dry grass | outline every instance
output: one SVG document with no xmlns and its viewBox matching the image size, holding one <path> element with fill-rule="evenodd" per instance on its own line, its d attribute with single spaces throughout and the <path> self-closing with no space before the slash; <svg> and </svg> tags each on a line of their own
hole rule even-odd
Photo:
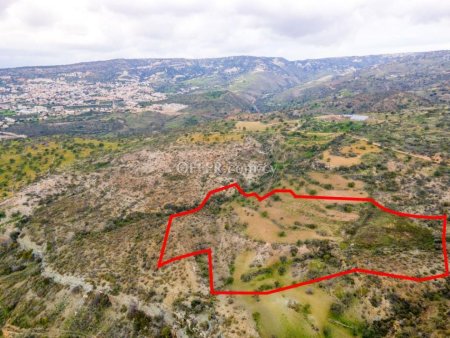
<svg viewBox="0 0 450 338">
<path fill-rule="evenodd" d="M 348 167 L 360 164 L 362 156 L 366 154 L 373 153 L 377 153 L 382 151 L 377 145 L 369 144 L 365 140 L 360 140 L 350 145 L 344 146 L 341 148 L 339 150 L 340 155 L 334 155 L 328 150 L 323 151 L 323 159 L 322 161 L 332 168 L 341 167 Z"/>
<path fill-rule="evenodd" d="M 248 225 L 246 232 L 251 238 L 270 243 L 294 243 L 298 240 L 317 239 L 322 239 L 325 238 L 313 230 L 306 230 L 302 229 L 296 230 L 284 229 L 279 226 L 271 219 L 263 217 L 258 213 L 248 208 L 238 208 L 236 212 L 242 222 L 247 223 Z M 279 235 L 283 230 L 285 234 L 282 238 Z"/>
<path fill-rule="evenodd" d="M 266 124 L 259 121 L 238 121 L 235 126 L 236 129 L 240 131 L 246 130 L 249 131 L 263 131 L 269 128 L 275 124 Z"/>
<path fill-rule="evenodd" d="M 345 212 L 335 208 L 327 208 L 327 205 L 334 204 L 329 202 L 318 200 L 295 199 L 289 195 L 283 195 L 279 194 L 277 201 L 272 200 L 259 203 L 255 201 L 253 208 L 236 205 L 234 210 L 238 217 L 240 222 L 246 224 L 246 234 L 251 238 L 270 243 L 294 243 L 299 240 L 316 239 L 328 239 L 337 240 L 337 236 L 342 222 L 351 222 L 357 220 L 359 216 L 356 211 Z M 364 192 L 347 188 L 345 191 L 343 186 L 341 190 L 326 190 L 320 192 L 325 195 L 346 196 L 365 194 Z M 307 193 L 309 187 L 304 190 L 299 193 Z M 341 177 L 342 185 L 347 181 Z M 357 184 L 361 186 L 362 182 Z"/>
<path fill-rule="evenodd" d="M 340 175 L 336 174 L 332 174 L 317 172 L 309 172 L 308 176 L 316 182 L 320 184 L 309 184 L 304 187 L 300 192 L 308 193 L 312 188 L 316 191 L 318 195 L 333 196 L 362 197 L 367 197 L 368 195 L 364 188 L 364 182 L 358 180 L 354 180 L 348 179 Z M 317 201 L 323 204 L 328 204 L 326 201 Z M 341 203 L 350 203 L 352 202 L 345 201 Z M 329 190 L 324 187 L 331 187 Z M 349 185 L 355 185 L 351 187 Z"/>
</svg>

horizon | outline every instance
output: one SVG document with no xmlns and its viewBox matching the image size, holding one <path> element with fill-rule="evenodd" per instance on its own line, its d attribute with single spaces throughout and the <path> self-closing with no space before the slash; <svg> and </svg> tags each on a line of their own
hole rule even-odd
<svg viewBox="0 0 450 338">
<path fill-rule="evenodd" d="M 96 59 L 84 61 L 78 61 L 69 63 L 51 64 L 35 64 L 10 67 L 0 67 L 0 70 L 31 68 L 39 68 L 41 67 L 46 68 L 68 66 L 80 64 L 93 63 L 107 62 L 123 60 L 207 60 L 231 58 L 239 58 L 243 57 L 256 58 L 283 59 L 289 62 L 295 62 L 313 60 L 321 60 L 358 57 L 385 56 L 397 56 L 417 54 L 443 52 L 450 52 L 450 48 L 448 49 L 443 49 L 425 50 L 406 52 L 378 53 L 352 55 L 328 56 L 309 58 L 291 59 L 286 57 L 280 56 L 256 55 L 229 55 L 214 57 L 200 57 L 196 58 L 184 57 L 144 57 L 132 58 L 122 57 L 107 59 Z"/>
</svg>

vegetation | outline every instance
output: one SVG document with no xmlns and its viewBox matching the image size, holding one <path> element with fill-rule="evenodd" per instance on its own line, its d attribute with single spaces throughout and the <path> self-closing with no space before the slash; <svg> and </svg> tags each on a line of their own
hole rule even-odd
<svg viewBox="0 0 450 338">
<path fill-rule="evenodd" d="M 449 278 L 420 283 L 362 274 L 352 274 L 264 296 L 212 296 L 209 292 L 211 286 L 218 290 L 269 291 L 356 267 L 412 276 L 423 277 L 442 273 L 442 221 L 395 216 L 364 202 L 293 198 L 284 192 L 263 200 L 244 198 L 232 190 L 215 195 L 198 214 L 173 218 L 164 259 L 211 248 L 214 276 L 210 276 L 208 254 L 197 255 L 156 268 L 169 215 L 198 207 L 207 191 L 237 181 L 245 190 L 263 195 L 272 189 L 291 189 L 300 195 L 372 197 L 386 207 L 407 213 L 436 215 L 449 213 L 448 87 L 444 80 L 448 64 L 439 52 L 406 57 L 371 57 L 358 64 L 345 59 L 312 61 L 307 74 L 274 66 L 273 60 L 247 58 L 238 68 L 233 60 L 203 60 L 184 67 L 182 78 L 170 60 L 162 67 L 155 65 L 161 77 L 149 86 L 161 95 L 158 104 L 179 103 L 189 106 L 173 115 L 146 108 L 155 105 L 153 101 L 139 102 L 137 113 L 118 108 L 108 113 L 86 112 L 78 115 L 17 122 L 7 130 L 28 135 L 27 139 L 1 140 L 0 151 L 0 326 L 5 336 L 117 337 L 228 336 L 254 337 L 373 337 L 448 336 Z M 110 61 L 114 71 L 104 65 L 78 65 L 89 81 L 108 83 L 126 68 L 148 80 L 153 70 L 138 61 Z M 48 67 L 30 75 L 22 69 L 14 70 L 25 77 L 53 76 Z M 352 120 L 342 113 L 367 115 L 364 121 Z M 179 163 L 195 164 L 187 173 L 177 170 Z M 237 73 L 211 73 L 211 69 L 235 69 Z M 267 66 L 266 72 L 253 72 L 257 63 Z M 15 112 L 0 111 L 1 121 Z M 345 71 L 356 66 L 358 77 Z M 222 172 L 213 171 L 219 162 Z M 72 66 L 61 66 L 66 73 Z"/>
<path fill-rule="evenodd" d="M 45 138 L 38 140 L 16 140 L 5 143 L 0 149 L 0 196 L 3 198 L 7 197 L 25 185 L 33 182 L 38 178 L 53 172 L 61 168 L 66 168 L 77 161 L 88 158 L 98 157 L 116 151 L 120 148 L 120 143 L 116 141 L 76 138 Z"/>
</svg>

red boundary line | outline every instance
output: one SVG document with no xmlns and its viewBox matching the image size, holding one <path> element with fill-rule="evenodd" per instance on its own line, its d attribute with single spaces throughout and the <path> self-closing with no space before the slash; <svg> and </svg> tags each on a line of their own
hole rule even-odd
<svg viewBox="0 0 450 338">
<path fill-rule="evenodd" d="M 430 215 L 412 214 L 395 211 L 384 206 L 372 198 L 366 197 L 319 196 L 315 195 L 299 195 L 289 189 L 275 189 L 262 196 L 259 195 L 255 192 L 247 193 L 240 187 L 238 183 L 233 183 L 228 185 L 209 191 L 201 203 L 195 208 L 170 215 L 168 221 L 166 230 L 161 249 L 157 267 L 159 268 L 176 261 L 193 256 L 204 254 L 208 255 L 209 277 L 209 283 L 210 293 L 214 295 L 266 295 L 334 278 L 354 273 L 359 273 L 386 277 L 417 282 L 422 282 L 450 276 L 446 240 L 447 215 Z M 253 197 L 260 201 L 262 201 L 277 193 L 286 193 L 291 195 L 297 199 L 308 199 L 350 201 L 367 202 L 384 211 L 398 216 L 423 219 L 442 220 L 442 251 L 445 271 L 444 273 L 423 277 L 416 277 L 405 275 L 389 273 L 381 271 L 358 268 L 354 268 L 302 282 L 266 291 L 223 291 L 214 289 L 212 253 L 211 248 L 201 250 L 192 252 L 165 260 L 163 259 L 173 219 L 195 213 L 201 210 L 206 204 L 212 195 L 233 188 L 237 189 L 240 194 L 246 198 Z"/>
</svg>

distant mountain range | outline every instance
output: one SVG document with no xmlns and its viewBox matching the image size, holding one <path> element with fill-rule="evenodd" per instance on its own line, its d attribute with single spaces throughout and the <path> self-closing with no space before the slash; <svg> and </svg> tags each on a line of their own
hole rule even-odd
<svg viewBox="0 0 450 338">
<path fill-rule="evenodd" d="M 203 59 L 121 59 L 54 66 L 0 69 L 0 77 L 9 76 L 16 79 L 53 78 L 70 75 L 72 81 L 103 82 L 146 82 L 157 91 L 168 94 L 167 102 L 183 103 L 189 106 L 188 111 L 200 113 L 220 113 L 231 110 L 246 111 L 266 111 L 282 109 L 294 109 L 311 112 L 336 111 L 352 113 L 371 111 L 392 111 L 412 105 L 430 105 L 450 102 L 450 51 L 435 51 L 416 53 L 329 58 L 292 61 L 282 58 L 243 56 Z"/>
</svg>

